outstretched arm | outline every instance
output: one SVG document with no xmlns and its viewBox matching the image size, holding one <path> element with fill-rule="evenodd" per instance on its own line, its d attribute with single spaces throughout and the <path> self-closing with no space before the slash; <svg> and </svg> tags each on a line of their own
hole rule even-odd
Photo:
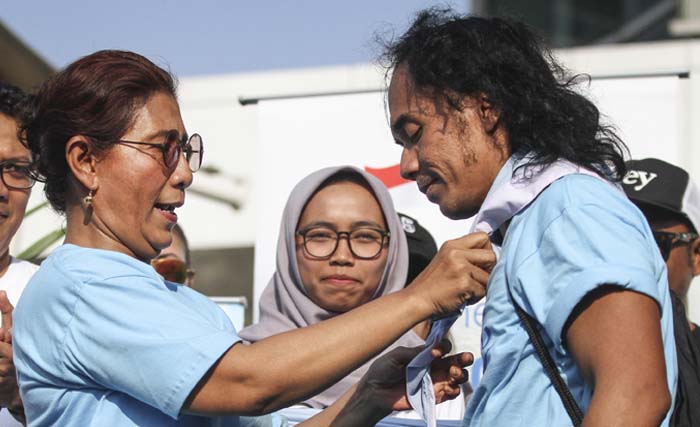
<svg viewBox="0 0 700 427">
<path fill-rule="evenodd" d="M 392 411 L 411 409 L 406 396 L 405 367 L 422 348 L 397 348 L 374 362 L 361 381 L 347 392 L 330 407 L 299 425 L 305 427 L 335 426 L 333 427 L 369 426 L 374 425 Z M 449 345 L 433 349 L 433 355 L 436 359 L 433 363 L 431 375 L 433 379 L 436 402 L 440 403 L 457 397 L 460 393 L 460 385 L 468 379 L 465 367 L 473 364 L 473 355 L 469 353 L 461 353 L 443 359 L 442 355 L 449 351 Z"/>
<path fill-rule="evenodd" d="M 237 344 L 230 348 L 193 391 L 183 410 L 199 413 L 226 413 L 257 414 L 269 412 L 303 400 L 326 388 L 380 352 L 419 322 L 433 315 L 451 313 L 467 301 L 474 302 L 483 297 L 490 269 L 496 261 L 486 233 L 475 233 L 444 244 L 433 261 L 408 288 L 367 303 L 347 313 L 317 324 L 270 337 L 250 345 Z"/>
<path fill-rule="evenodd" d="M 566 334 L 567 344 L 585 380 L 593 389 L 592 400 L 584 418 L 583 426 L 659 426 L 672 404 L 667 384 L 665 363 L 660 323 L 660 312 L 657 303 L 651 298 L 640 293 L 624 290 L 618 287 L 607 286 L 591 293 L 581 302 Z"/>
</svg>

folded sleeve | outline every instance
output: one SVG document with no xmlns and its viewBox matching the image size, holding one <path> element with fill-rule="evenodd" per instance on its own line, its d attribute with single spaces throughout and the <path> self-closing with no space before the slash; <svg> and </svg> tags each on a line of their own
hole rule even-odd
<svg viewBox="0 0 700 427">
<path fill-rule="evenodd" d="M 536 236 L 535 248 L 515 269 L 515 279 L 512 283 L 513 297 L 524 309 L 536 318 L 557 350 L 563 352 L 562 332 L 567 320 L 577 305 L 589 292 L 603 285 L 614 285 L 644 294 L 653 299 L 661 306 L 663 299 L 658 281 L 667 273 L 643 216 L 630 203 L 620 203 L 614 207 L 597 204 L 585 204 L 568 207 L 542 228 L 542 232 Z"/>
<path fill-rule="evenodd" d="M 63 342 L 65 368 L 84 379 L 87 383 L 125 393 L 160 410 L 173 418 L 177 418 L 187 397 L 200 380 L 212 366 L 239 338 L 217 306 L 201 295 L 185 298 L 152 279 L 136 276 L 125 276 L 86 284 L 82 288 Z"/>
</svg>

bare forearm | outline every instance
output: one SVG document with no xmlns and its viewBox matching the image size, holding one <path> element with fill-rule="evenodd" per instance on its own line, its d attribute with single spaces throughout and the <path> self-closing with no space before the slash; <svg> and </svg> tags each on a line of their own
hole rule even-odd
<svg viewBox="0 0 700 427">
<path fill-rule="evenodd" d="M 626 426 L 655 427 L 660 425 L 669 409 L 670 403 L 670 396 L 665 386 L 665 380 L 662 388 L 657 384 L 648 384 L 649 387 L 636 393 L 630 391 L 626 393 L 609 388 L 595 391 L 583 423 L 583 427 L 609 427 Z"/>
<path fill-rule="evenodd" d="M 593 390 L 593 396 L 584 420 L 584 426 L 659 426 L 670 406 L 670 396 L 666 380 L 666 370 L 658 307 L 654 300 L 643 294 L 612 287 L 608 287 L 590 295 L 582 303 L 583 310 L 573 321 L 567 335 L 567 342 L 574 358 L 586 381 Z"/>
<path fill-rule="evenodd" d="M 278 398 L 271 403 L 275 408 L 285 406 L 332 384 L 373 356 L 377 354 L 429 314 L 428 312 L 421 313 L 419 305 L 406 303 L 405 298 L 411 298 L 403 293 L 397 293 L 365 305 L 345 314 L 309 327 L 274 336 L 256 343 L 247 348 L 248 354 L 246 359 L 251 361 L 268 360 L 275 355 L 284 355 L 266 370 L 257 370 L 258 375 L 279 379 L 275 385 Z"/>
<path fill-rule="evenodd" d="M 312 417 L 298 424 L 299 427 L 326 427 L 334 425 L 334 421 L 338 416 L 338 415 L 345 407 L 356 389 L 356 386 L 354 386 L 329 407 L 318 413 Z"/>
<path fill-rule="evenodd" d="M 227 412 L 234 411 L 248 413 L 269 412 L 300 401 L 331 385 L 385 348 L 416 324 L 431 314 L 429 306 L 419 300 L 408 289 L 371 302 L 342 315 L 314 325 L 270 337 L 250 345 L 236 345 L 228 351 L 210 374 L 209 384 L 206 389 L 195 391 L 190 404 L 190 410 L 201 412 Z"/>
<path fill-rule="evenodd" d="M 418 323 L 435 314 L 445 314 L 455 311 L 463 304 L 483 297 L 490 269 L 496 261 L 486 233 L 475 233 L 445 243 L 431 263 L 414 281 L 410 287 L 367 303 L 344 314 L 314 325 L 267 338 L 251 345 L 233 345 L 202 380 L 190 395 L 184 407 L 187 411 L 202 412 L 257 413 L 270 411 L 298 402 L 323 390 L 377 354 Z"/>
<path fill-rule="evenodd" d="M 374 405 L 375 401 L 372 395 L 358 390 L 357 386 L 353 386 L 352 388 L 337 400 L 334 404 L 302 423 L 298 424 L 301 427 L 326 427 L 330 426 L 337 427 L 373 426 L 390 413 L 390 409 L 377 407 Z"/>
</svg>

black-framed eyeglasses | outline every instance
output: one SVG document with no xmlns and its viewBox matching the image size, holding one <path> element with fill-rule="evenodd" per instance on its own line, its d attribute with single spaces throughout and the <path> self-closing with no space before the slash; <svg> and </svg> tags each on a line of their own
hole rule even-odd
<svg viewBox="0 0 700 427">
<path fill-rule="evenodd" d="M 690 232 L 684 232 L 678 233 L 663 231 L 659 231 L 653 230 L 652 233 L 661 253 L 663 260 L 667 261 L 673 248 L 682 244 L 689 244 L 700 237 L 698 234 Z"/>
<path fill-rule="evenodd" d="M 297 231 L 297 235 L 302 237 L 305 251 L 312 257 L 322 259 L 330 257 L 337 249 L 340 239 L 344 237 L 347 239 L 349 248 L 354 257 L 361 259 L 372 259 L 378 256 L 382 250 L 386 241 L 391 236 L 388 231 L 370 227 L 360 228 L 349 231 L 337 231 L 328 227 L 319 226 L 315 226 Z"/>
<path fill-rule="evenodd" d="M 167 133 L 165 143 L 154 143 L 138 141 L 124 140 L 119 140 L 115 143 L 126 144 L 131 144 L 148 146 L 160 149 L 162 153 L 165 166 L 169 169 L 175 167 L 180 156 L 183 152 L 188 162 L 190 170 L 194 173 L 200 168 L 203 156 L 203 142 L 201 137 L 198 133 L 193 134 L 187 139 L 180 139 L 179 131 L 172 130 Z"/>
<path fill-rule="evenodd" d="M 9 188 L 23 190 L 32 188 L 36 181 L 33 172 L 33 163 L 28 161 L 16 160 L 7 160 L 0 163 L 2 182 Z"/>
</svg>

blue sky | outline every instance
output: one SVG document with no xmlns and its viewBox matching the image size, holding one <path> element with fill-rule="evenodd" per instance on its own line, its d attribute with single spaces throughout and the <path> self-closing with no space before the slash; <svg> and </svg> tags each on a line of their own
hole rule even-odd
<svg viewBox="0 0 700 427">
<path fill-rule="evenodd" d="M 431 1 L 427 0 L 302 0 L 298 1 L 212 0 L 127 0 L 115 1 L 79 0 L 9 0 L 3 2 L 0 17 L 10 29 L 55 67 L 62 67 L 79 57 L 99 49 L 112 48 L 134 50 L 170 67 L 177 75 L 183 76 L 368 62 L 378 53 L 372 37 L 376 32 L 403 31 L 417 11 L 433 5 L 448 5 L 461 12 L 468 12 L 470 0 Z"/>
</svg>

